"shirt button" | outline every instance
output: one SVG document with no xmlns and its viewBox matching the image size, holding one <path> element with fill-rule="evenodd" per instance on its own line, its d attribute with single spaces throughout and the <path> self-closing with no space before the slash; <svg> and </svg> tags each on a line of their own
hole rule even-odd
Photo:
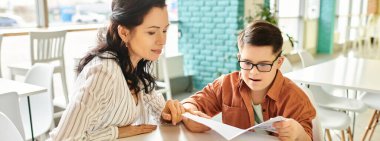
<svg viewBox="0 0 380 141">
<path fill-rule="evenodd" d="M 264 109 L 262 109 L 262 112 L 266 112 L 266 110 Z"/>
</svg>

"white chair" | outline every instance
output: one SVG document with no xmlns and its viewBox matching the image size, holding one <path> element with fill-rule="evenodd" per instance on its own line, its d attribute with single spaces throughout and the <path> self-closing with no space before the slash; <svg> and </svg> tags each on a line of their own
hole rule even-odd
<svg viewBox="0 0 380 141">
<path fill-rule="evenodd" d="M 67 86 L 66 81 L 65 64 L 64 59 L 64 46 L 66 34 L 66 31 L 51 31 L 47 32 L 30 32 L 30 42 L 31 52 L 30 50 L 31 58 L 31 63 L 27 65 L 11 65 L 7 67 L 10 69 L 11 75 L 11 79 L 15 79 L 15 75 L 25 75 L 32 65 L 36 63 L 49 63 L 54 64 L 54 73 L 59 73 L 61 77 L 63 88 L 63 92 L 65 100 L 65 105 L 61 104 L 60 107 L 65 107 L 69 102 Z"/>
<path fill-rule="evenodd" d="M 349 140 L 352 141 L 353 141 L 353 135 L 351 131 L 350 125 L 351 121 L 350 117 L 346 114 L 345 113 L 336 111 L 330 110 L 323 108 L 319 108 L 319 115 L 321 115 L 320 117 L 321 125 L 325 130 L 325 132 L 329 140 L 330 141 L 332 141 L 330 130 L 340 130 L 341 132 L 341 140 L 344 141 L 345 139 L 345 131 L 347 132 Z"/>
<path fill-rule="evenodd" d="M 372 28 L 373 28 L 371 24 L 367 24 L 365 25 L 360 25 L 354 28 L 355 29 L 357 33 L 357 37 L 355 38 L 354 39 L 352 45 L 353 45 L 352 47 L 353 49 L 357 49 L 357 56 L 360 57 L 371 57 L 372 50 L 371 48 L 371 44 L 370 37 L 371 39 L 370 31 L 374 29 L 369 29 Z M 367 21 L 365 22 L 369 23 L 367 22 L 374 16 L 369 16 Z M 361 17 L 359 18 L 364 18 L 362 17 Z"/>
<path fill-rule="evenodd" d="M 310 89 L 315 95 L 316 100 L 319 106 L 325 108 L 332 109 L 340 111 L 345 111 L 354 112 L 353 115 L 353 128 L 355 128 L 356 116 L 357 113 L 360 113 L 366 110 L 367 109 L 366 105 L 362 102 L 358 100 L 354 99 L 351 99 L 343 97 L 339 97 L 326 93 L 327 92 L 323 90 L 321 86 L 315 86 L 311 85 L 310 88 Z M 325 113 L 328 114 L 330 113 Z M 342 129 L 344 128 L 339 128 Z"/>
<path fill-rule="evenodd" d="M 280 71 L 284 74 L 292 71 L 293 69 L 292 65 L 289 60 L 285 57 L 284 56 L 284 60 L 281 66 Z"/>
<path fill-rule="evenodd" d="M 375 110 L 373 115 L 365 132 L 363 136 L 362 141 L 366 140 L 368 134 L 370 131 L 369 137 L 368 135 L 368 140 L 371 140 L 373 134 L 379 122 L 380 116 L 380 101 L 379 103 L 380 98 L 380 94 L 372 93 L 365 93 L 361 99 L 362 103 L 363 102 L 369 107 Z"/>
<path fill-rule="evenodd" d="M 313 56 L 308 52 L 304 50 L 302 51 L 298 51 L 298 54 L 300 58 L 302 65 L 303 68 L 308 67 L 314 65 L 314 63 L 315 61 Z"/>
<path fill-rule="evenodd" d="M 341 132 L 341 137 L 342 141 L 346 140 L 345 139 L 345 135 L 344 131 L 347 130 L 348 137 L 350 141 L 353 141 L 353 137 L 351 132 L 350 123 L 351 121 L 349 117 L 344 113 L 327 109 L 326 109 L 322 107 L 318 106 L 318 101 L 315 97 L 319 94 L 314 94 L 311 90 L 303 86 L 299 86 L 306 94 L 309 98 L 315 109 L 316 109 L 317 115 L 316 119 L 313 120 L 313 140 L 318 141 L 322 140 L 322 138 L 320 129 L 319 124 L 325 129 L 325 132 L 327 136 L 330 141 L 332 140 L 330 132 L 330 130 L 340 130 Z"/>
<path fill-rule="evenodd" d="M 355 31 L 357 34 L 353 41 L 352 42 L 352 49 L 355 49 L 357 54 L 357 56 L 361 56 L 363 52 L 363 38 L 364 30 L 362 30 L 362 27 L 358 26 L 356 27 L 351 27 L 351 30 Z"/>
<path fill-rule="evenodd" d="M 364 103 L 358 100 L 345 98 L 346 97 L 339 97 L 331 95 L 327 93 L 323 90 L 321 86 L 318 86 L 310 85 L 310 89 L 314 94 L 315 92 L 315 96 L 314 96 L 317 102 L 320 107 L 328 108 L 338 110 L 349 111 L 356 112 L 360 112 L 358 113 L 365 111 L 367 108 Z"/>
<path fill-rule="evenodd" d="M 317 116 L 312 120 L 313 130 L 313 140 L 316 141 L 321 141 L 323 137 L 322 134 L 324 132 L 322 132 L 320 116 L 324 116 L 323 115 L 319 115 L 318 108 L 319 108 L 314 98 L 309 89 L 303 86 L 299 85 L 297 86 L 300 87 L 305 93 L 308 97 L 313 106 L 316 110 L 317 112 Z"/>
<path fill-rule="evenodd" d="M 53 120 L 53 106 L 51 94 L 52 89 L 51 89 L 53 73 L 54 67 L 49 64 L 42 64 L 38 63 L 33 65 L 31 69 L 27 73 L 25 83 L 27 83 L 43 87 L 48 88 L 47 92 L 30 96 L 30 105 L 33 124 L 33 129 L 34 137 L 45 137 L 43 135 L 47 132 L 54 127 Z M 31 130 L 30 125 L 30 121 L 29 117 L 27 99 L 25 96 L 20 99 L 20 109 L 22 117 L 24 129 L 25 129 L 25 136 L 28 141 L 32 138 L 30 131 Z"/>
<path fill-rule="evenodd" d="M 0 79 L 2 76 L 2 70 L 1 63 L 2 65 L 1 59 L 2 54 L 1 56 L 1 50 L 2 38 L 3 38 L 1 34 L 0 35 Z"/>
<path fill-rule="evenodd" d="M 162 68 L 163 77 L 163 81 L 156 81 L 157 86 L 156 91 L 158 93 L 165 93 L 166 95 L 166 100 L 172 99 L 171 89 L 170 84 L 170 80 L 168 72 L 167 64 L 167 60 L 165 54 L 166 53 L 163 53 L 159 58 L 158 62 L 155 62 L 154 65 L 156 65 L 152 68 L 156 70 L 156 76 L 160 75 L 159 74 L 159 69 Z M 162 51 L 164 52 L 166 51 Z"/>
<path fill-rule="evenodd" d="M 8 141 L 23 141 L 23 138 L 16 127 L 13 123 L 6 115 L 1 112 L 0 113 L 0 126 L 1 124 L 0 132 L 0 136 L 1 140 Z"/>
<path fill-rule="evenodd" d="M 21 116 L 19 105 L 19 97 L 17 93 L 15 92 L 10 92 L 8 93 L 0 94 L 0 112 L 4 113 L 7 117 L 11 120 L 18 130 L 18 131 L 21 135 L 23 139 L 24 137 L 24 129 L 22 121 Z M 0 129 L 4 127 L 0 124 L 1 125 Z M 27 131 L 30 132 L 30 131 L 31 130 Z"/>
</svg>

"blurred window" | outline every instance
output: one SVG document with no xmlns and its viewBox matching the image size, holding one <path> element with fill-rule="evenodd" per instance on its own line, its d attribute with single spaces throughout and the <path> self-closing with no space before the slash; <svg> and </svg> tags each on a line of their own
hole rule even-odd
<svg viewBox="0 0 380 141">
<path fill-rule="evenodd" d="M 107 22 L 111 13 L 111 4 L 112 0 L 48 0 L 48 8 L 49 26 L 55 26 L 75 24 L 98 24 L 98 23 L 102 24 Z"/>
<path fill-rule="evenodd" d="M 178 25 L 178 0 L 166 0 L 167 7 L 169 16 L 169 21 L 170 19 L 171 24 L 168 30 L 167 35 L 167 41 L 165 46 L 166 50 L 165 55 L 168 56 L 174 56 L 179 54 L 178 47 L 178 41 L 179 35 L 178 30 L 179 32 Z"/>
<path fill-rule="evenodd" d="M 366 20 L 368 16 L 367 12 L 367 8 L 368 4 L 367 1 L 355 0 L 337 0 L 337 8 L 335 29 L 339 36 L 338 43 L 342 44 L 343 43 L 347 42 L 347 38 L 348 36 L 348 40 L 352 40 L 357 39 L 361 31 L 366 25 Z M 350 4 L 351 3 L 352 8 L 350 11 Z"/>
<path fill-rule="evenodd" d="M 36 27 L 37 23 L 36 8 L 36 1 L 34 0 L 0 0 L 0 29 L 10 28 L 31 27 Z"/>
<path fill-rule="evenodd" d="M 278 25 L 282 32 L 287 34 L 294 38 L 295 41 L 299 41 L 300 39 L 300 29 L 301 25 L 300 24 L 303 19 L 302 18 L 300 15 L 300 0 L 288 0 L 284 1 L 278 0 Z M 298 48 L 302 46 L 298 44 L 297 44 L 296 43 L 295 48 Z M 287 40 L 287 38 L 284 39 Z M 288 7 L 293 7 L 291 8 Z"/>
</svg>

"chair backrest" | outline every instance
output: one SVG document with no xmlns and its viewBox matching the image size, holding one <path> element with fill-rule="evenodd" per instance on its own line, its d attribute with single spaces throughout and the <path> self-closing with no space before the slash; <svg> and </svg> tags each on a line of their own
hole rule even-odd
<svg viewBox="0 0 380 141">
<path fill-rule="evenodd" d="M 2 55 L 1 54 L 2 53 L 1 49 L 2 47 L 1 46 L 2 42 L 2 38 L 3 38 L 1 34 L 0 33 L 0 79 L 2 76 L 2 70 L 1 63 L 2 65 L 1 59 Z"/>
<path fill-rule="evenodd" d="M 376 110 L 380 110 L 380 103 L 377 101 L 380 99 L 380 95 L 379 93 L 375 93 L 365 92 L 367 93 L 363 93 L 365 94 L 361 96 L 360 99 L 364 104 L 371 108 Z"/>
<path fill-rule="evenodd" d="M 11 120 L 18 130 L 18 131 L 22 136 L 24 139 L 24 130 L 21 118 L 21 115 L 19 107 L 19 97 L 17 93 L 15 92 L 10 92 L 8 93 L 0 94 L 0 112 L 4 113 L 7 117 Z M 0 123 L 1 127 L 2 129 L 3 127 Z"/>
<path fill-rule="evenodd" d="M 291 72 L 293 69 L 292 65 L 289 60 L 285 57 L 284 56 L 284 60 L 281 66 L 280 71 L 283 73 Z"/>
<path fill-rule="evenodd" d="M 0 136 L 1 140 L 10 141 L 23 141 L 23 137 L 19 132 L 15 125 L 13 123 L 6 115 L 1 112 L 0 113 L 0 126 L 1 124 L 0 132 Z"/>
<path fill-rule="evenodd" d="M 323 138 L 322 132 L 323 133 L 321 126 L 319 114 L 319 109 L 318 105 L 315 100 L 311 90 L 303 86 L 298 85 L 305 93 L 308 97 L 310 101 L 316 110 L 317 114 L 316 118 L 312 120 L 313 128 L 313 140 L 316 141 L 321 141 Z"/>
<path fill-rule="evenodd" d="M 302 64 L 302 65 L 304 68 L 310 66 L 314 64 L 314 57 L 308 52 L 304 50 L 303 51 L 299 51 L 298 54 L 301 60 Z"/>
<path fill-rule="evenodd" d="M 328 94 L 321 86 L 313 85 L 309 85 L 309 90 L 313 92 L 311 93 L 314 94 L 314 98 L 315 100 L 318 104 L 319 105 L 325 105 L 332 102 L 332 99 L 333 95 Z"/>
<path fill-rule="evenodd" d="M 66 34 L 66 31 L 51 31 L 47 32 L 30 32 L 30 37 L 31 55 L 32 65 L 36 63 L 48 63 L 54 61 L 60 61 L 61 65 L 65 65 L 63 64 L 64 56 L 64 46 Z"/>
<path fill-rule="evenodd" d="M 38 123 L 38 126 L 33 126 L 33 130 L 35 131 L 35 135 L 38 136 L 38 131 L 42 131 L 46 132 L 51 128 L 53 121 L 53 103 L 51 90 L 54 67 L 51 65 L 38 63 L 33 65 L 31 69 L 26 73 L 25 83 L 31 84 L 47 88 L 48 90 L 47 92 L 30 96 L 29 95 L 30 101 L 30 107 L 32 111 L 32 117 L 33 123 Z M 22 118 L 25 128 L 30 128 L 29 122 L 30 124 L 29 114 L 23 114 L 28 112 L 27 100 L 25 96 L 20 99 L 20 110 L 22 113 Z M 28 135 L 25 137 L 28 138 Z"/>
</svg>

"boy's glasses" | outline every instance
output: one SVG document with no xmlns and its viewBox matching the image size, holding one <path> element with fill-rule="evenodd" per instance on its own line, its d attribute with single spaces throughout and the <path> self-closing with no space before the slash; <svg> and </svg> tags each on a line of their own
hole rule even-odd
<svg viewBox="0 0 380 141">
<path fill-rule="evenodd" d="M 252 70 L 256 65 L 257 70 L 260 72 L 270 72 L 274 63 L 281 55 L 282 51 L 277 55 L 277 56 L 274 61 L 270 64 L 261 63 L 257 64 L 254 64 L 248 61 L 240 61 L 240 60 L 238 61 L 241 69 L 246 70 Z"/>
</svg>

